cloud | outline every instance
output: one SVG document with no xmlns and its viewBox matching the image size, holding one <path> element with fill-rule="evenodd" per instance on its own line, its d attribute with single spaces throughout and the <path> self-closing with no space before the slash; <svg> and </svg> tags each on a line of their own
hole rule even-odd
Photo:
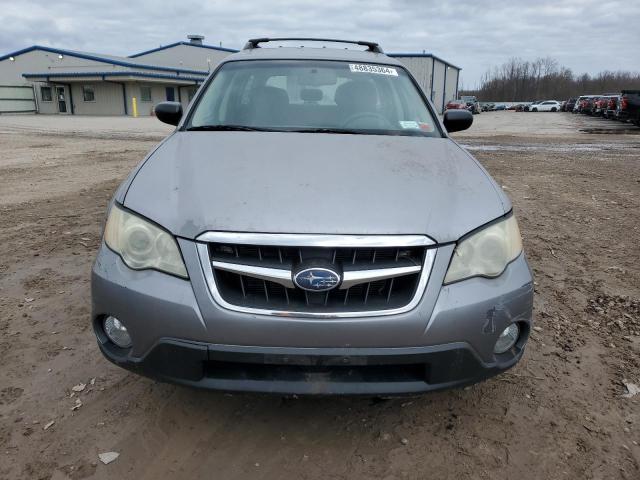
<svg viewBox="0 0 640 480">
<path fill-rule="evenodd" d="M 577 73 L 595 73 L 602 70 L 640 70 L 640 57 L 637 53 L 638 33 L 626 23 L 631 19 L 640 19 L 640 3 L 621 0 L 541 0 L 537 1 L 515 0 L 442 0 L 437 2 L 417 0 L 324 0 L 320 2 L 284 0 L 218 0 L 214 1 L 122 0 L 99 1 L 91 0 L 58 0 L 53 7 L 49 1 L 24 0 L 3 6 L 0 12 L 0 54 L 37 44 L 109 54 L 125 55 L 186 39 L 186 34 L 197 33 L 206 35 L 206 43 L 240 48 L 249 37 L 268 35 L 332 37 L 378 41 L 387 52 L 431 52 L 463 68 L 461 78 L 465 86 L 472 88 L 486 70 L 514 56 L 530 59 L 549 55 Z"/>
</svg>

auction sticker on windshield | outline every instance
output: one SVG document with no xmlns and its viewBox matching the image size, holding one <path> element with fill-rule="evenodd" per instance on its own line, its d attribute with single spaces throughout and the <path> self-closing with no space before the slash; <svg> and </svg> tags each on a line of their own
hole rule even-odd
<svg viewBox="0 0 640 480">
<path fill-rule="evenodd" d="M 395 68 L 382 66 L 378 65 L 360 64 L 349 64 L 350 72 L 380 74 L 385 75 L 398 76 L 397 70 Z"/>
</svg>

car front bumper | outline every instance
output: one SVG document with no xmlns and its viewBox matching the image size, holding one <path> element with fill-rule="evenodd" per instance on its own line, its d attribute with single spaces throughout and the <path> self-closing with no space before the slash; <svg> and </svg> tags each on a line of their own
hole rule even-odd
<svg viewBox="0 0 640 480">
<path fill-rule="evenodd" d="M 369 395 L 418 393 L 462 386 L 475 383 L 500 373 L 513 366 L 523 355 L 526 334 L 512 353 L 504 360 L 490 364 L 483 363 L 465 342 L 427 347 L 356 349 L 258 347 L 215 345 L 173 339 L 162 339 L 143 358 L 132 358 L 122 354 L 115 345 L 99 340 L 100 348 L 105 357 L 117 365 L 139 374 L 162 381 L 216 390 L 286 394 L 355 395 Z"/>
<path fill-rule="evenodd" d="M 207 288 L 194 242 L 179 240 L 191 280 L 184 280 L 154 271 L 135 271 L 126 267 L 118 256 L 102 245 L 92 272 L 92 316 L 99 347 L 107 359 L 124 368 L 158 380 L 218 390 L 264 392 L 286 394 L 359 394 L 378 395 L 422 392 L 471 384 L 497 374 L 513 366 L 522 357 L 531 326 L 533 286 L 531 274 L 523 254 L 512 262 L 501 276 L 495 279 L 475 278 L 444 286 L 442 282 L 453 250 L 453 244 L 439 247 L 429 281 L 422 299 L 415 309 L 401 314 L 378 317 L 312 319 L 244 314 L 227 310 L 216 304 Z M 121 349 L 108 340 L 101 326 L 105 315 L 113 315 L 126 325 L 134 342 L 130 349 Z M 495 355 L 492 350 L 499 335 L 513 321 L 519 324 L 522 333 L 515 346 L 505 354 Z"/>
</svg>

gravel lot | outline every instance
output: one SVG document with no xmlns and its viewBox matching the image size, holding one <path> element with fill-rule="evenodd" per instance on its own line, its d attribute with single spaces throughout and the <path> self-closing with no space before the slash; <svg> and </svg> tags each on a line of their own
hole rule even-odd
<svg viewBox="0 0 640 480">
<path fill-rule="evenodd" d="M 161 478 L 314 478 L 337 479 L 401 478 L 640 479 L 640 394 L 627 398 L 624 382 L 640 383 L 640 129 L 570 114 L 493 112 L 476 116 L 473 128 L 455 135 L 457 140 L 471 150 L 511 196 L 536 280 L 535 315 L 537 324 L 522 363 L 506 374 L 466 389 L 401 399 L 303 398 L 223 394 L 185 389 L 134 376 L 106 362 L 98 351 L 90 325 L 89 274 L 108 200 L 128 171 L 171 129 L 152 119 L 21 116 L 0 116 L 0 446 L 0 479 Z M 114 462 L 103 466 L 97 454 L 112 451 L 121 453 Z"/>
</svg>

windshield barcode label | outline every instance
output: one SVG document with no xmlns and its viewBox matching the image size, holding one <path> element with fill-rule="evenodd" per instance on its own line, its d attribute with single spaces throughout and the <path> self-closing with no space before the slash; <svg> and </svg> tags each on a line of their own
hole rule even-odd
<svg viewBox="0 0 640 480">
<path fill-rule="evenodd" d="M 351 72 L 365 73 L 380 74 L 385 75 L 398 76 L 397 70 L 394 68 L 376 65 L 360 64 L 348 64 Z"/>
</svg>

